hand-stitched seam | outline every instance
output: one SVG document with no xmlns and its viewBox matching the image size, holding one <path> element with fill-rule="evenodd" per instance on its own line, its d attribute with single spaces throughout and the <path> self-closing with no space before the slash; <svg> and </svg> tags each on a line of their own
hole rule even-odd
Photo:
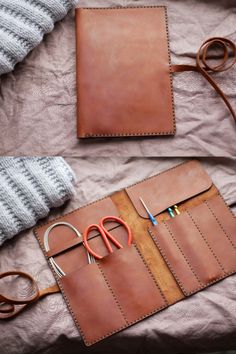
<svg viewBox="0 0 236 354">
<path fill-rule="evenodd" d="M 94 340 L 94 341 L 87 343 L 88 344 L 93 344 L 100 340 L 101 340 L 113 334 L 118 332 L 123 329 L 126 328 L 131 325 L 136 323 L 152 315 L 153 314 L 158 312 L 167 307 L 169 306 L 163 305 L 163 306 L 156 308 L 147 314 L 142 316 L 137 319 L 133 321 L 128 323 L 128 325 L 129 326 L 125 325 L 120 328 L 108 333 L 101 337 Z"/>
<path fill-rule="evenodd" d="M 186 210 L 186 213 L 196 228 L 198 232 L 201 236 L 211 253 L 217 262 L 223 272 L 226 273 L 226 272 L 223 266 L 220 261 L 216 255 L 214 251 L 207 240 L 200 228 L 197 224 L 190 212 L 191 211 Z"/>
<path fill-rule="evenodd" d="M 80 323 L 78 322 L 75 314 L 74 313 L 66 294 L 65 293 L 64 289 L 58 277 L 57 281 L 62 293 L 69 310 L 71 313 L 74 321 L 78 328 L 80 332 L 80 333 L 85 340 L 85 336 L 86 337 L 84 332 L 81 327 Z"/>
<path fill-rule="evenodd" d="M 126 133 L 102 134 L 85 134 L 84 138 L 94 137 L 117 137 L 134 136 L 142 136 L 159 135 L 173 135 L 175 132 L 175 130 L 169 130 L 171 131 L 153 132 L 142 132 Z M 78 137 L 82 139 L 83 139 L 83 137 Z"/>
<path fill-rule="evenodd" d="M 199 278 L 197 274 L 190 263 L 186 255 L 181 248 L 176 239 L 173 233 L 170 229 L 170 228 L 166 222 L 164 221 L 163 223 L 170 235 L 176 245 L 184 258 L 188 265 L 190 269 L 193 273 L 199 284 L 203 284 L 203 283 Z"/>
<path fill-rule="evenodd" d="M 117 305 L 118 309 L 119 309 L 121 314 L 122 314 L 123 319 L 125 320 L 126 324 L 128 324 L 128 321 L 122 308 L 122 307 L 119 302 L 116 296 L 114 291 L 109 283 L 109 282 L 103 270 L 102 269 L 101 265 L 98 263 L 97 262 L 98 269 L 99 269 L 102 276 L 103 277 L 106 284 L 111 294 Z"/>
<path fill-rule="evenodd" d="M 166 6 L 157 6 L 153 5 L 155 6 L 127 6 L 121 7 L 123 6 L 107 7 L 82 7 L 77 9 L 88 10 L 119 10 L 139 8 L 152 8 L 154 9 L 163 8 L 165 13 L 165 22 L 167 37 L 168 56 L 169 66 L 169 73 L 171 88 L 172 113 L 172 123 L 173 129 L 159 132 L 143 132 L 123 133 L 93 134 L 85 133 L 84 138 L 95 137 L 116 137 L 137 136 L 141 136 L 164 135 L 171 135 L 175 134 L 176 130 L 175 115 L 174 105 L 173 84 L 172 74 L 171 67 L 171 59 L 169 41 L 168 21 L 167 14 L 167 10 Z M 77 111 L 78 117 L 78 121 L 80 121 L 79 116 L 79 107 Z M 79 93 L 78 91 L 77 96 L 78 102 L 79 100 Z M 83 137 L 78 137 L 82 138 L 83 140 Z M 78 75 L 77 78 L 78 80 Z"/>
<path fill-rule="evenodd" d="M 84 340 L 87 345 L 91 345 L 111 335 L 120 331 L 121 330 L 126 328 L 131 325 L 138 322 L 143 319 L 147 318 L 153 314 L 158 312 L 167 307 L 168 307 L 168 305 L 164 305 L 160 307 L 156 308 L 147 314 L 138 318 L 138 319 L 128 323 L 128 326 L 127 325 L 123 325 L 123 326 L 108 333 L 90 342 L 87 341 L 84 332 L 82 331 L 80 326 L 71 308 L 68 300 L 63 290 L 63 288 L 59 281 L 58 282 L 61 290 L 68 306 L 72 314 L 74 320 L 79 329 L 80 332 Z M 190 292 L 187 292 L 186 295 L 190 295 L 198 291 L 207 286 L 217 282 L 218 281 L 236 272 L 236 269 L 210 282 L 209 283 Z M 152 234 L 151 230 L 149 230 L 151 235 L 153 237 L 155 244 L 156 242 L 155 241 L 156 237 Z"/>
<path fill-rule="evenodd" d="M 101 337 L 95 339 L 94 341 L 88 342 L 84 333 L 81 329 L 81 327 L 78 322 L 69 303 L 69 301 L 64 292 L 63 289 L 62 285 L 59 283 L 61 291 L 62 291 L 64 297 L 65 297 L 68 307 L 71 312 L 76 324 L 77 325 L 86 344 L 90 345 L 115 333 L 147 317 L 168 306 L 168 304 L 165 298 L 162 294 L 162 292 L 158 285 L 157 285 L 159 289 L 165 303 L 166 304 L 156 308 L 147 314 L 144 315 L 138 318 L 131 322 L 129 322 L 126 318 L 118 301 L 110 285 L 107 280 L 105 275 L 101 268 L 100 264 L 98 262 L 97 265 L 109 289 L 116 303 L 122 314 L 122 315 L 126 322 L 126 324 L 113 331 L 108 333 Z M 144 261 L 144 265 L 146 266 L 148 271 L 151 275 L 155 283 L 156 283 L 155 279 Z M 143 261 L 143 259 L 141 253 L 140 255 Z M 136 247 L 137 251 L 138 251 L 137 247 L 134 245 Z"/>
<path fill-rule="evenodd" d="M 167 9 L 168 8 L 164 7 L 165 13 L 165 22 L 166 26 L 167 42 L 168 50 L 169 68 L 169 74 L 171 87 L 171 91 L 172 109 L 172 124 L 174 128 L 174 134 L 176 131 L 176 123 L 175 116 L 174 101 L 173 84 L 173 80 L 171 62 L 170 46 L 169 35 L 168 20 Z"/>
<path fill-rule="evenodd" d="M 128 189 L 133 189 L 136 185 L 140 184 L 140 183 L 148 181 L 149 182 L 156 177 L 160 175 L 164 175 L 167 174 L 172 171 L 182 167 L 182 166 L 186 164 L 186 165 L 198 160 L 191 160 L 189 161 L 185 161 L 164 171 L 158 173 L 152 176 L 145 178 L 142 180 L 135 183 L 130 186 L 129 186 L 124 189 L 130 190 Z M 203 191 L 207 190 L 210 189 L 213 184 L 211 179 L 211 184 L 206 189 L 206 187 L 198 193 L 196 194 L 200 194 Z"/>
<path fill-rule="evenodd" d="M 205 202 L 204 202 L 208 208 L 212 215 L 215 219 L 221 229 L 231 244 L 234 249 L 236 249 L 236 248 L 231 238 L 226 232 L 223 226 L 219 220 L 210 206 L 207 201 L 206 199 Z M 228 207 L 224 200 L 223 200 L 224 204 Z M 236 218 L 233 215 L 232 213 L 233 218 Z M 220 198 L 224 199 L 222 197 Z"/>
<path fill-rule="evenodd" d="M 148 272 L 155 284 L 158 289 L 159 290 L 162 297 L 166 305 L 169 305 L 167 300 L 160 286 L 155 278 L 148 265 L 145 259 L 144 258 L 144 257 L 136 245 L 134 243 L 134 246 L 142 261 Z"/>
<path fill-rule="evenodd" d="M 60 281 L 60 279 L 55 272 L 55 271 L 52 266 L 50 262 L 48 261 L 49 267 L 51 270 L 60 288 L 62 294 L 68 307 L 69 311 L 70 311 L 74 321 L 77 326 L 78 327 L 81 334 L 84 339 L 85 339 L 85 335 L 84 332 L 81 327 L 77 320 L 77 319 L 73 311 L 69 301 L 66 295 L 63 287 Z M 36 237 L 43 251 L 43 252 L 45 256 L 45 253 L 44 248 L 38 235 L 37 230 L 34 230 Z M 48 258 L 46 256 L 45 258 L 48 260 Z"/>
<path fill-rule="evenodd" d="M 125 9 L 142 8 L 165 8 L 167 7 L 162 5 L 158 6 L 154 5 L 153 6 L 149 5 L 151 6 L 127 6 L 121 7 L 123 6 L 106 7 L 78 7 L 78 9 L 87 10 L 108 10 L 121 9 L 121 10 Z"/>
<path fill-rule="evenodd" d="M 49 221 L 42 223 L 38 226 L 34 228 L 34 232 L 42 227 L 50 224 L 53 222 L 55 222 L 60 219 L 64 216 L 71 215 L 76 212 L 82 209 L 100 202 L 106 199 L 111 198 L 109 197 L 113 194 L 109 194 L 97 200 L 87 204 L 83 206 L 71 211 L 62 216 L 58 216 L 58 217 Z M 189 160 L 191 161 L 185 161 L 164 171 L 158 173 L 153 176 L 145 178 L 144 179 L 129 186 L 124 188 L 124 190 L 127 189 L 131 188 L 145 181 L 150 180 L 160 175 L 165 174 L 180 167 L 185 164 L 188 164 L 194 160 Z M 114 205 L 113 201 L 112 202 Z"/>
<path fill-rule="evenodd" d="M 109 194 L 95 201 L 89 203 L 81 207 L 77 208 L 74 210 L 63 215 L 46 222 L 42 223 L 38 226 L 34 228 L 34 232 L 42 227 L 48 225 L 53 223 L 51 222 L 55 222 L 63 217 L 68 216 L 66 215 L 71 215 L 75 213 L 80 210 L 100 202 L 106 199 L 111 199 Z M 114 205 L 113 201 L 112 202 Z"/>
<path fill-rule="evenodd" d="M 149 232 L 155 244 L 156 244 L 162 255 L 162 257 L 163 257 L 171 272 L 174 276 L 174 277 L 177 281 L 180 287 L 184 294 L 188 294 L 187 293 L 182 282 L 177 275 L 175 271 L 169 261 L 163 249 L 160 245 L 158 241 L 158 239 L 154 234 L 151 229 L 148 229 Z"/>
<path fill-rule="evenodd" d="M 109 194 L 95 201 L 89 203 L 72 211 L 67 213 L 62 216 L 58 216 L 58 217 L 46 222 L 44 222 L 34 228 L 34 232 L 44 226 L 51 224 L 51 223 L 61 219 L 64 216 L 71 215 L 74 213 L 75 213 L 80 210 L 100 202 L 111 197 L 112 194 Z M 122 188 L 125 190 L 130 189 L 131 189 L 137 185 L 142 183 L 146 181 L 150 181 L 156 177 L 160 175 L 168 174 L 169 172 L 179 168 L 186 164 L 186 165 L 194 161 L 195 160 L 191 160 L 189 161 L 185 161 L 164 171 L 162 171 L 152 176 L 148 177 L 147 177 L 127 187 Z M 211 183 L 211 185 L 208 189 L 213 185 Z M 231 210 L 229 209 L 230 210 L 232 215 L 233 215 Z M 45 248 L 43 247 L 42 247 L 43 249 Z M 113 201 L 112 202 L 114 205 Z"/>
<path fill-rule="evenodd" d="M 164 220 L 163 223 L 170 235 L 172 239 L 180 251 L 182 255 L 187 263 L 190 269 L 193 273 L 199 284 L 203 284 L 201 280 L 199 278 L 197 274 L 191 265 L 186 255 L 183 250 L 182 250 L 173 233 L 170 229 L 170 228 L 166 222 Z"/>
<path fill-rule="evenodd" d="M 126 189 L 130 189 L 134 187 L 140 183 L 147 181 L 150 181 L 156 177 L 160 175 L 163 175 L 169 173 L 169 172 L 174 170 L 180 167 L 181 167 L 186 164 L 186 165 L 192 162 L 194 160 L 189 160 L 191 161 L 185 161 L 181 163 L 176 166 L 174 166 L 164 171 L 158 173 L 152 176 L 142 179 L 142 180 L 135 183 L 130 186 L 125 188 Z"/>
<path fill-rule="evenodd" d="M 191 291 L 186 291 L 182 283 L 179 279 L 169 261 L 163 250 L 160 246 L 156 236 L 153 233 L 151 229 L 149 229 L 149 232 L 153 240 L 162 254 L 163 258 L 174 276 L 178 283 L 181 289 L 184 293 L 185 295 L 189 296 L 212 284 L 216 283 L 218 281 L 225 278 L 230 275 L 235 273 L 236 272 L 236 268 L 232 271 L 228 272 L 217 278 L 201 286 L 196 288 Z"/>
<path fill-rule="evenodd" d="M 222 195 L 219 193 L 219 196 L 222 200 L 224 204 L 227 208 L 234 220 L 235 219 L 236 219 L 235 215 L 233 214 L 232 210 L 229 206 L 225 201 Z"/>
</svg>

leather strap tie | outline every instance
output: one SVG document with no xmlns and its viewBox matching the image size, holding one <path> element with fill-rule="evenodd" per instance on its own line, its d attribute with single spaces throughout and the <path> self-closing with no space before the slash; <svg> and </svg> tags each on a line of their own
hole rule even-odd
<svg viewBox="0 0 236 354">
<path fill-rule="evenodd" d="M 236 114 L 228 99 L 224 93 L 210 74 L 211 73 L 222 72 L 230 69 L 236 62 L 236 45 L 230 40 L 226 38 L 220 37 L 214 37 L 208 39 L 204 42 L 199 49 L 196 56 L 196 66 L 192 65 L 172 65 L 172 72 L 197 71 L 202 74 L 205 78 L 212 86 L 221 97 L 224 101 L 226 105 L 231 113 L 236 123 Z M 209 64 L 209 59 L 213 58 L 208 55 L 209 50 L 216 46 L 217 46 L 223 49 L 223 56 L 220 63 L 214 66 Z"/>
<path fill-rule="evenodd" d="M 19 313 L 31 304 L 35 302 L 46 295 L 59 292 L 60 290 L 57 284 L 56 284 L 40 291 L 37 284 L 35 280 L 32 276 L 27 273 L 20 271 L 9 271 L 0 274 L 0 279 L 9 277 L 10 276 L 16 276 L 20 277 L 29 281 L 31 285 L 31 289 L 33 290 L 33 294 L 29 296 L 17 297 L 5 295 L 0 293 L 0 319 L 8 319 L 13 317 Z"/>
</svg>

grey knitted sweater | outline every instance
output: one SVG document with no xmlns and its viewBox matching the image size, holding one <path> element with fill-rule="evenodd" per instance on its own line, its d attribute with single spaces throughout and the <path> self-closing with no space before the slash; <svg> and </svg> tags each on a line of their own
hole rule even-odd
<svg viewBox="0 0 236 354">
<path fill-rule="evenodd" d="M 53 28 L 55 22 L 63 18 L 71 8 L 77 4 L 79 0 L 0 0 L 0 75 L 8 72 L 12 70 L 17 62 L 22 61 L 26 54 L 36 46 L 37 46 L 42 39 L 44 34 L 50 32 Z"/>
<path fill-rule="evenodd" d="M 72 197 L 75 191 L 73 184 L 75 183 L 75 175 L 62 157 L 32 157 L 27 158 L 17 157 L 2 157 L 0 160 L 0 245 L 6 240 L 11 238 L 23 230 L 33 226 L 41 218 L 46 217 L 51 208 L 61 206 L 67 200 Z"/>
</svg>

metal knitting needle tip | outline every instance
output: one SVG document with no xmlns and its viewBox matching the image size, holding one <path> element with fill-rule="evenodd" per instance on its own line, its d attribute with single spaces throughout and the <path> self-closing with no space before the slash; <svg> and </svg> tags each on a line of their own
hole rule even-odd
<svg viewBox="0 0 236 354">
<path fill-rule="evenodd" d="M 171 207 L 170 207 L 167 209 L 169 214 L 173 219 L 175 217 L 174 213 Z"/>
<path fill-rule="evenodd" d="M 174 205 L 174 209 L 177 215 L 180 215 L 180 212 L 177 205 Z"/>
<path fill-rule="evenodd" d="M 140 200 L 147 213 L 149 218 L 151 221 L 153 225 L 157 225 L 158 223 L 154 217 L 151 213 L 147 206 L 141 197 L 139 197 Z"/>
</svg>

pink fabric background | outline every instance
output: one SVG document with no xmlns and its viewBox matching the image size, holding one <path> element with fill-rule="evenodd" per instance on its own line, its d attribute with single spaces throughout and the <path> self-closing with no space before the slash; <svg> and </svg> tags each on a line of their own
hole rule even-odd
<svg viewBox="0 0 236 354">
<path fill-rule="evenodd" d="M 87 156 L 160 156 L 236 156 L 236 126 L 228 110 L 220 98 L 206 81 L 198 73 L 181 73 L 174 75 L 174 93 L 177 129 L 177 135 L 173 137 L 100 139 L 82 142 L 77 140 L 76 133 L 76 94 L 75 71 L 75 33 L 74 14 L 70 13 L 65 19 L 55 25 L 53 32 L 44 37 L 44 41 L 28 55 L 24 62 L 20 63 L 12 73 L 0 77 L 0 154 L 40 155 Z M 236 7 L 235 0 L 176 0 L 80 0 L 79 6 L 93 6 L 164 5 L 168 6 L 169 27 L 172 64 L 189 63 L 194 63 L 194 55 L 204 40 L 213 36 L 227 36 L 236 42 Z M 214 75 L 221 88 L 228 95 L 232 104 L 236 110 L 236 93 L 235 89 L 236 73 L 236 66 L 227 72 Z"/>
</svg>

